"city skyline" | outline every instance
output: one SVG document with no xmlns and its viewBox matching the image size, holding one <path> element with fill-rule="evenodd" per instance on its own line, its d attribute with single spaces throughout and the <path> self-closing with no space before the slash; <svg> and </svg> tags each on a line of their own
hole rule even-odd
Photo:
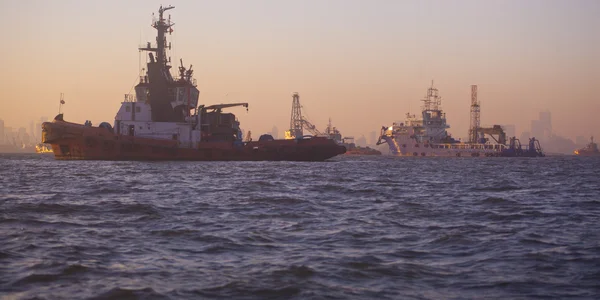
<svg viewBox="0 0 600 300">
<path fill-rule="evenodd" d="M 251 4 L 243 1 L 206 2 L 172 1 L 176 9 L 169 12 L 176 23 L 172 39 L 174 48 L 169 53 L 174 63 L 182 57 L 185 64 L 193 64 L 198 78 L 201 103 L 250 102 L 250 112 L 232 108 L 243 128 L 257 135 L 270 132 L 274 125 L 283 130 L 288 126 L 292 92 L 300 93 L 303 110 L 318 128 L 325 129 L 329 117 L 344 135 L 359 137 L 403 119 L 406 112 L 419 113 L 420 101 L 432 79 L 440 92 L 452 135 L 460 139 L 467 136 L 471 84 L 478 84 L 482 125 L 514 124 L 516 128 L 528 128 L 541 110 L 553 112 L 554 133 L 574 140 L 577 136 L 600 135 L 600 121 L 594 117 L 600 106 L 593 84 L 600 81 L 599 68 L 600 39 L 591 29 L 600 27 L 598 1 L 504 1 L 500 2 L 458 1 L 409 1 L 401 2 L 329 1 L 325 6 L 318 1 L 260 1 Z M 94 3 L 70 1 L 35 2 L 2 2 L 2 23 L 19 29 L 8 32 L 7 47 L 2 48 L 3 88 L 0 92 L 0 118 L 18 127 L 29 127 L 28 120 L 40 115 L 54 116 L 57 112 L 60 93 L 65 92 L 65 119 L 76 122 L 112 122 L 124 94 L 129 93 L 146 58 L 137 52 L 138 45 L 152 40 L 151 14 L 161 3 L 157 1 L 132 1 L 125 3 L 116 2 Z"/>
</svg>

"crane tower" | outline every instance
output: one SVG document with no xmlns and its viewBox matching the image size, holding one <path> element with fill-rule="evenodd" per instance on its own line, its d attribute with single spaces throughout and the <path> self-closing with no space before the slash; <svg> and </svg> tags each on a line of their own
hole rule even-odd
<svg viewBox="0 0 600 300">
<path fill-rule="evenodd" d="M 480 104 L 477 99 L 477 85 L 471 85 L 471 101 L 470 118 L 469 141 L 471 143 L 476 143 L 478 138 L 478 132 L 480 128 Z"/>
<path fill-rule="evenodd" d="M 299 100 L 299 95 L 297 92 L 293 94 L 293 100 L 291 116 L 289 134 L 293 137 L 303 137 L 303 119 L 301 111 L 301 106 Z"/>
</svg>

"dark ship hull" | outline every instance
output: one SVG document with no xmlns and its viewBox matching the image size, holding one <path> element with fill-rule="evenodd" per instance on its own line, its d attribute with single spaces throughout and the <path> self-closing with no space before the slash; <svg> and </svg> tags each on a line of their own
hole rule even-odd
<svg viewBox="0 0 600 300">
<path fill-rule="evenodd" d="M 596 151 L 591 151 L 583 149 L 579 149 L 574 152 L 575 155 L 580 156 L 596 156 L 600 157 L 600 152 Z"/>
<path fill-rule="evenodd" d="M 199 143 L 192 148 L 183 147 L 175 140 L 156 139 L 116 134 L 105 128 L 88 126 L 56 120 L 52 122 L 43 123 L 43 142 L 52 145 L 52 149 L 56 159 L 62 160 L 167 160 L 204 161 L 323 161 L 345 152 L 345 148 L 336 144 L 333 140 L 321 137 L 315 137 L 304 139 L 257 141 L 244 143 L 208 141 Z"/>
</svg>

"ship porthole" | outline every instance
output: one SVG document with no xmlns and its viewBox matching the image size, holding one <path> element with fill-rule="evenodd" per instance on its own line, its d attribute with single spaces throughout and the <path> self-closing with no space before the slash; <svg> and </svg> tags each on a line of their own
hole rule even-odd
<svg viewBox="0 0 600 300">
<path fill-rule="evenodd" d="M 418 156 L 418 154 L 419 153 L 415 152 L 414 151 L 413 156 Z"/>
<path fill-rule="evenodd" d="M 422 151 L 421 156 L 426 156 L 425 152 L 423 152 Z"/>
<path fill-rule="evenodd" d="M 462 155 L 460 153 L 456 153 L 456 156 L 459 157 Z"/>
<path fill-rule="evenodd" d="M 403 144 L 402 147 L 405 148 L 406 148 L 406 144 Z"/>
</svg>

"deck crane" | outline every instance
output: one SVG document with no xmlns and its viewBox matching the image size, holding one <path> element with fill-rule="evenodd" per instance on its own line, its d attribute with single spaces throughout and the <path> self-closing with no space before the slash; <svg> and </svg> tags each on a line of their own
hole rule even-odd
<svg viewBox="0 0 600 300">
<path fill-rule="evenodd" d="M 205 111 L 208 110 L 212 110 L 216 112 L 220 112 L 223 110 L 221 109 L 238 106 L 242 106 L 246 108 L 248 111 L 248 103 L 232 103 L 230 104 L 219 104 L 207 106 L 200 106 L 201 110 Z"/>
<path fill-rule="evenodd" d="M 317 129 L 316 126 L 311 123 L 306 119 L 303 116 L 302 120 L 302 124 L 304 129 L 312 133 L 313 135 L 318 136 L 323 136 L 326 134 L 324 134 Z"/>
</svg>

